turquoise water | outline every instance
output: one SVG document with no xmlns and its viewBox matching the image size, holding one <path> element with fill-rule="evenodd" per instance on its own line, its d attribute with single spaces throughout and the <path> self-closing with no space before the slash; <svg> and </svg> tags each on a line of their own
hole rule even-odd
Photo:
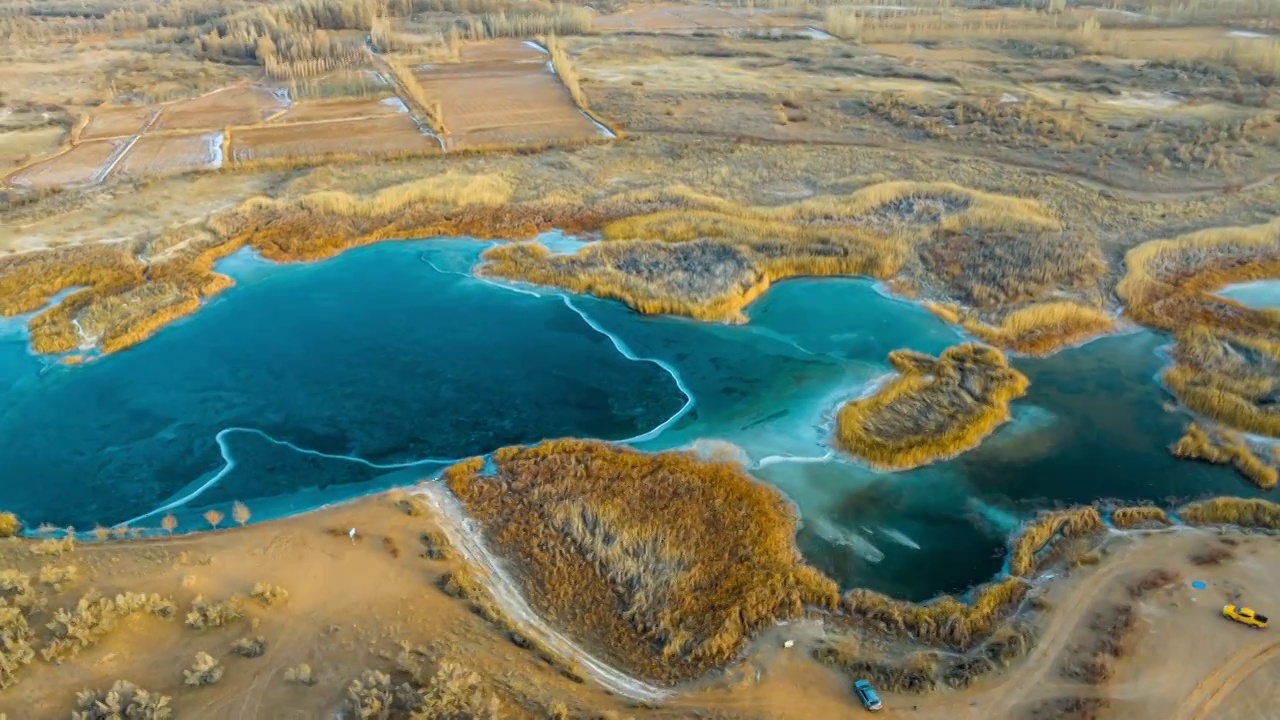
<svg viewBox="0 0 1280 720">
<path fill-rule="evenodd" d="M 1252 491 L 1229 470 L 1173 460 L 1165 448 L 1179 436 L 1184 419 L 1161 410 L 1159 336 L 1143 333 L 1107 338 L 1044 360 L 1018 361 L 1033 383 L 1029 397 L 1015 404 L 1015 418 L 977 450 L 945 463 L 903 473 L 878 473 L 833 456 L 826 444 L 836 406 L 886 376 L 888 351 L 904 346 L 935 354 L 962 337 L 917 306 L 881 295 L 873 283 L 856 278 L 782 282 L 749 309 L 750 323 L 733 327 L 636 315 L 617 303 L 529 288 L 496 286 L 467 275 L 483 246 L 467 240 L 375 244 L 317 264 L 277 266 L 242 252 L 218 265 L 238 286 L 140 346 L 80 367 L 64 367 L 30 355 L 20 321 L 0 321 L 0 504 L 28 520 L 86 528 L 123 522 L 152 527 L 171 508 L 185 528 L 199 527 L 198 513 L 244 500 L 261 520 L 429 477 L 451 460 L 509 445 L 568 435 L 627 441 L 647 450 L 711 446 L 734 449 L 755 475 L 783 489 L 803 515 L 799 544 L 808 559 L 847 586 L 863 585 L 915 600 L 964 589 L 1000 571 L 1008 532 L 1037 508 L 1105 497 L 1160 500 Z"/>
<path fill-rule="evenodd" d="M 1252 282 L 1235 284 L 1221 290 L 1217 294 L 1227 298 L 1235 300 L 1246 306 L 1256 308 L 1280 308 L 1280 280 L 1264 280 Z"/>
</svg>

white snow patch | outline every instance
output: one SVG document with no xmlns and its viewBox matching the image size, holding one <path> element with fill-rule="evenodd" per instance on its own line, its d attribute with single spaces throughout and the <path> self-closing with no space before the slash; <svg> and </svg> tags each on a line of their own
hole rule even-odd
<svg viewBox="0 0 1280 720">
<path fill-rule="evenodd" d="M 549 51 L 540 44 L 534 41 L 526 40 L 524 44 L 536 50 L 541 53 L 545 54 L 549 54 Z"/>
<path fill-rule="evenodd" d="M 207 143 L 207 162 L 210 167 L 214 169 L 218 169 L 222 167 L 224 160 L 222 148 L 224 137 L 224 133 L 220 132 L 204 136 Z"/>
<path fill-rule="evenodd" d="M 617 137 L 615 133 L 583 111 L 579 110 L 579 112 L 596 126 L 602 135 L 604 135 L 610 139 L 616 139 Z"/>
<path fill-rule="evenodd" d="M 1001 95 L 999 102 L 1002 104 L 1006 104 L 1019 102 L 1022 100 L 1018 96 L 1007 93 Z"/>
<path fill-rule="evenodd" d="M 1183 100 L 1170 93 L 1163 93 L 1141 92 L 1132 93 L 1124 92 L 1120 98 L 1104 101 L 1104 104 L 1146 109 L 1167 109 L 1183 104 Z"/>
<path fill-rule="evenodd" d="M 806 27 L 802 32 L 803 35 L 812 39 L 819 40 L 831 40 L 835 39 L 834 36 L 814 27 Z"/>
<path fill-rule="evenodd" d="M 1274 36 L 1266 33 L 1242 30 L 1231 30 L 1226 33 L 1227 37 L 1254 39 L 1264 39 L 1273 38 Z"/>
<path fill-rule="evenodd" d="M 401 113 L 408 113 L 409 110 L 401 98 L 397 97 L 391 97 L 380 100 L 381 104 L 391 106 Z"/>
</svg>

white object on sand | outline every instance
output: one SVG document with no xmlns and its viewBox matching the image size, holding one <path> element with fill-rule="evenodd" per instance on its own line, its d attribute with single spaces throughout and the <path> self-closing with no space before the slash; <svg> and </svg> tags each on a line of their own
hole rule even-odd
<svg viewBox="0 0 1280 720">
<path fill-rule="evenodd" d="M 348 535 L 353 545 L 356 535 L 356 530 L 353 526 L 349 531 Z"/>
<path fill-rule="evenodd" d="M 789 648 L 793 647 L 795 641 L 791 640 L 787 640 L 783 643 L 784 648 Z"/>
</svg>

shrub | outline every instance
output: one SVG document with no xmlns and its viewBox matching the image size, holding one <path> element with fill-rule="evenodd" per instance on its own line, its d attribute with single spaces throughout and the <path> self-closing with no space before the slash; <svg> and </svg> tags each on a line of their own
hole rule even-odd
<svg viewBox="0 0 1280 720">
<path fill-rule="evenodd" d="M 1177 513 L 1180 518 L 1189 524 L 1196 525 L 1234 525 L 1242 527 L 1280 530 L 1280 504 L 1265 500 L 1224 497 L 1191 503 L 1180 508 Z"/>
<path fill-rule="evenodd" d="M 315 685 L 318 681 L 313 675 L 312 669 L 307 663 L 303 663 L 296 666 L 288 668 L 283 675 L 286 681 L 308 686 Z"/>
<path fill-rule="evenodd" d="M 108 691 L 85 690 L 77 694 L 77 708 L 72 714 L 72 720 L 167 720 L 173 716 L 169 697 L 147 691 L 126 680 L 117 680 Z"/>
<path fill-rule="evenodd" d="M 52 586 L 57 591 L 61 591 L 63 585 L 75 580 L 77 569 L 75 565 L 70 565 L 59 567 L 51 565 L 41 566 L 39 573 L 39 583 Z"/>
<path fill-rule="evenodd" d="M 1060 538 L 1070 539 L 1101 531 L 1104 527 L 1098 510 L 1090 505 L 1071 509 L 1043 512 L 1034 520 L 1023 527 L 1013 541 L 1011 550 L 1010 569 L 1012 575 L 1027 576 L 1036 569 L 1036 554 Z"/>
<path fill-rule="evenodd" d="M 1117 508 L 1111 513 L 1111 524 L 1118 528 L 1127 529 L 1146 527 L 1169 527 L 1172 523 L 1163 509 L 1153 506 L 1134 506 Z"/>
<path fill-rule="evenodd" d="M 250 594 L 252 597 L 264 606 L 269 607 L 286 602 L 288 598 L 288 592 L 284 588 L 266 583 L 260 582 L 256 582 Z"/>
<path fill-rule="evenodd" d="M 231 651 L 240 656 L 247 658 L 254 658 L 262 656 L 265 652 L 266 646 L 266 641 L 262 636 L 258 636 L 252 639 L 245 637 L 239 638 L 232 644 Z"/>
<path fill-rule="evenodd" d="M 145 613 L 164 619 L 172 618 L 177 609 L 172 601 L 156 594 L 128 593 L 119 594 L 112 598 L 99 597 L 91 592 L 81 598 L 74 609 L 61 608 L 54 612 L 51 620 L 46 626 L 50 632 L 50 638 L 40 653 L 48 663 L 60 663 L 75 656 L 83 649 L 97 642 L 116 626 L 121 619 L 134 614 Z"/>
<path fill-rule="evenodd" d="M 243 526 L 250 520 L 251 513 L 246 504 L 236 500 L 233 504 L 232 517 L 239 525 Z"/>
<path fill-rule="evenodd" d="M 1209 566 L 1221 564 L 1222 562 L 1234 559 L 1234 553 L 1227 547 L 1216 543 L 1214 544 L 1209 544 L 1195 551 L 1189 558 L 1190 562 L 1197 566 Z"/>
<path fill-rule="evenodd" d="M 420 540 L 424 547 L 423 556 L 429 559 L 436 560 L 447 560 L 454 556 L 448 539 L 442 532 L 435 530 L 423 532 L 420 536 Z"/>
<path fill-rule="evenodd" d="M 220 627 L 240 619 L 242 615 L 237 598 L 233 597 L 226 601 L 212 602 L 208 600 L 202 595 L 197 595 L 192 602 L 191 609 L 187 614 L 185 622 L 188 627 L 198 630 L 215 627 Z"/>
<path fill-rule="evenodd" d="M 202 651 L 196 654 L 194 663 L 191 669 L 183 671 L 185 685 L 198 687 L 216 684 L 223 676 L 225 669 L 218 660 Z"/>
<path fill-rule="evenodd" d="M 8 538 L 17 536 L 22 531 L 22 524 L 16 515 L 11 512 L 0 512 L 0 538 Z"/>
<path fill-rule="evenodd" d="M 379 671 L 365 671 L 360 678 L 352 681 L 347 689 L 347 704 L 357 719 L 389 718 L 395 697 L 392 690 L 390 676 Z"/>
</svg>

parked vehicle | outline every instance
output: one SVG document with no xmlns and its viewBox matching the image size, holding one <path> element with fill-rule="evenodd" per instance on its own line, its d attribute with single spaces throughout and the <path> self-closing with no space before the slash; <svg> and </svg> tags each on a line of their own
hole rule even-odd
<svg viewBox="0 0 1280 720">
<path fill-rule="evenodd" d="M 1257 629 L 1262 629 L 1266 627 L 1268 623 L 1268 619 L 1266 616 L 1259 614 L 1251 608 L 1232 605 L 1226 605 L 1223 609 L 1223 615 L 1227 618 Z"/>
<path fill-rule="evenodd" d="M 854 683 L 854 687 L 862 703 L 864 708 L 870 711 L 877 711 L 881 709 L 883 705 L 875 690 L 869 681 L 865 680 L 859 680 Z"/>
</svg>

